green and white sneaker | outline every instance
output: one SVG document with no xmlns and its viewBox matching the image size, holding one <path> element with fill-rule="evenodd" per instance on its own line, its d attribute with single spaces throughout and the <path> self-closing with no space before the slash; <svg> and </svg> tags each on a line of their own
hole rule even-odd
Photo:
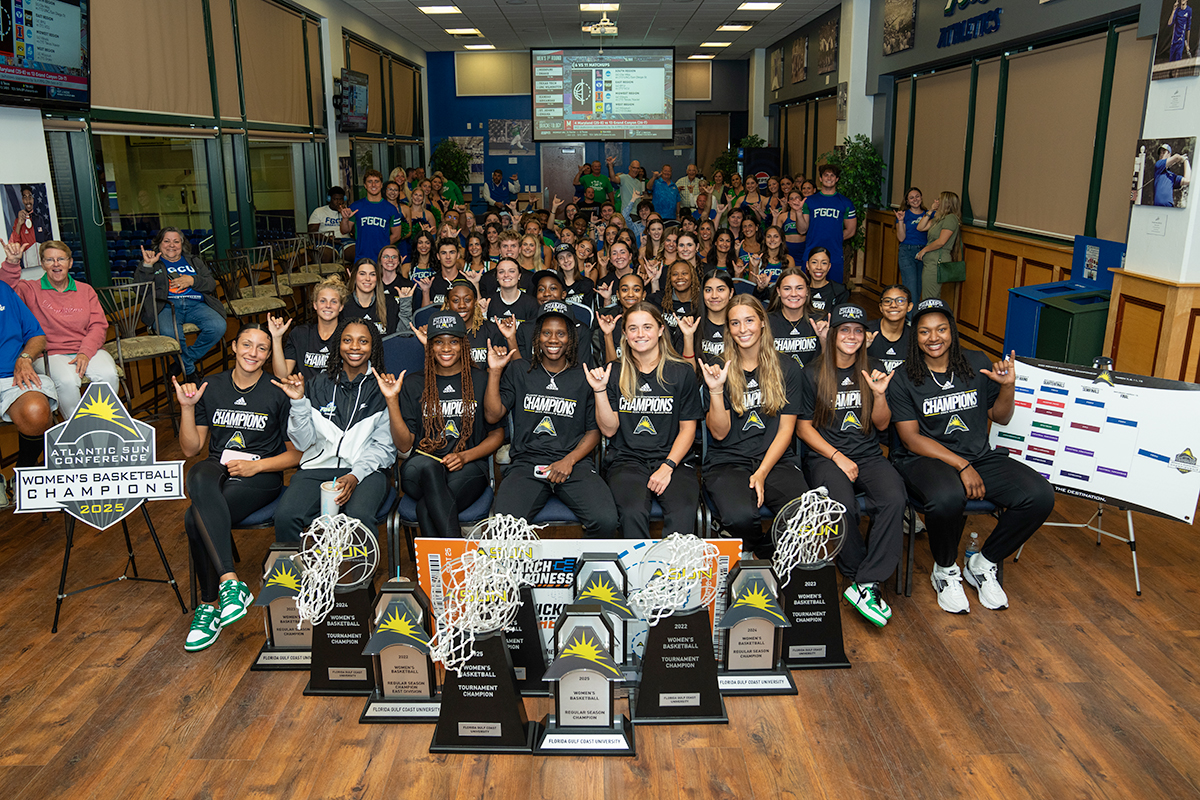
<svg viewBox="0 0 1200 800">
<path fill-rule="evenodd" d="M 229 625 L 245 616 L 249 606 L 253 600 L 253 596 L 244 582 L 231 579 L 221 582 L 219 589 L 220 625 L 224 627 Z"/>
<path fill-rule="evenodd" d="M 882 627 L 886 625 L 891 615 L 891 610 L 880 596 L 878 583 L 852 583 L 843 593 L 844 598 L 863 616 L 878 627 Z"/>
<path fill-rule="evenodd" d="M 185 642 L 185 651 L 194 652 L 205 649 L 213 644 L 218 638 L 221 626 L 217 614 L 217 609 L 213 606 L 206 603 L 198 605 L 195 611 L 190 629 Z"/>
</svg>

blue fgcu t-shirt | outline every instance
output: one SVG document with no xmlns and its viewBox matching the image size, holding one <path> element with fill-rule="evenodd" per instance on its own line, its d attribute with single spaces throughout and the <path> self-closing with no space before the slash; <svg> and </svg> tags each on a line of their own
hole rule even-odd
<svg viewBox="0 0 1200 800">
<path fill-rule="evenodd" d="M 381 249 L 390 243 L 390 228 L 401 223 L 394 206 L 385 200 L 374 202 L 365 199 L 354 202 L 350 207 L 355 213 L 353 219 L 355 226 L 356 238 L 355 259 L 368 258 L 376 260 Z"/>
<path fill-rule="evenodd" d="M 818 192 L 805 199 L 805 208 L 810 218 L 810 223 L 805 242 L 804 262 L 807 262 L 811 251 L 817 247 L 824 247 L 829 251 L 831 258 L 831 270 L 827 279 L 835 283 L 841 283 L 843 278 L 843 233 L 845 220 L 856 218 L 855 207 L 849 199 L 838 193 L 827 195 Z"/>
<path fill-rule="evenodd" d="M 5 283 L 0 282 L 0 378 L 11 378 L 17 358 L 29 339 L 45 334 L 31 311 L 19 298 L 15 291 Z"/>
</svg>

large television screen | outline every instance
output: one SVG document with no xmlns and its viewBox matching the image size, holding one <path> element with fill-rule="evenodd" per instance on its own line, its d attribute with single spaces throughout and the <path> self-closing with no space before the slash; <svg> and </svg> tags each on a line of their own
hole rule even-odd
<svg viewBox="0 0 1200 800">
<path fill-rule="evenodd" d="M 674 104 L 674 48 L 606 49 L 602 53 L 596 49 L 536 49 L 531 52 L 534 137 L 537 141 L 639 140 L 671 140 L 673 136 Z"/>
<path fill-rule="evenodd" d="M 89 0 L 0 0 L 0 103 L 37 105 L 43 107 L 87 108 L 90 102 Z"/>
<path fill-rule="evenodd" d="M 353 71 L 343 68 L 341 74 L 340 88 L 341 94 L 341 106 L 338 127 L 339 132 L 367 132 L 369 99 L 369 76 L 365 73 Z"/>
</svg>

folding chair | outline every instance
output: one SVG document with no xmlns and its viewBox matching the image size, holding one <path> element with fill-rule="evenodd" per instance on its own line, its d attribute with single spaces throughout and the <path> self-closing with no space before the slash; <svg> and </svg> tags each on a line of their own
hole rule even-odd
<svg viewBox="0 0 1200 800">
<path fill-rule="evenodd" d="M 174 407 L 174 391 L 170 379 L 170 359 L 178 357 L 181 353 L 178 329 L 174 337 L 150 332 L 138 336 L 137 332 L 147 300 L 152 308 L 157 308 L 154 285 L 151 281 L 95 288 L 99 300 L 115 332 L 115 340 L 105 344 L 104 348 L 117 364 L 120 378 L 128 400 L 132 401 L 133 396 L 128 381 L 129 369 L 127 365 L 141 361 L 162 359 L 163 365 L 162 377 L 168 408 L 165 414 L 159 411 L 158 394 L 155 390 L 155 411 L 149 419 L 169 417 L 174 431 L 178 436 L 178 421 Z"/>
</svg>

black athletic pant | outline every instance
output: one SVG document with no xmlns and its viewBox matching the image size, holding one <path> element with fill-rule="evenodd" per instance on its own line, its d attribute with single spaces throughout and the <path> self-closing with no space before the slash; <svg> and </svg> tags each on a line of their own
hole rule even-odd
<svg viewBox="0 0 1200 800">
<path fill-rule="evenodd" d="M 768 559 L 774 554 L 774 544 L 769 533 L 764 533 L 755 494 L 749 483 L 753 470 L 747 466 L 721 465 L 704 470 L 703 476 L 719 525 L 733 536 L 743 541 L 743 549 L 753 552 L 757 558 Z M 800 468 L 785 458 L 780 461 L 768 474 L 764 483 L 764 505 L 777 514 L 785 504 L 801 495 L 809 489 Z"/>
<path fill-rule="evenodd" d="M 626 539 L 649 539 L 651 501 L 656 497 L 663 511 L 663 536 L 678 532 L 685 535 L 694 533 L 699 497 L 699 483 L 694 466 L 680 465 L 673 473 L 669 483 L 661 495 L 656 495 L 646 486 L 657 466 L 624 461 L 610 466 L 607 471 L 607 483 L 614 498 L 621 498 L 616 507 L 621 534 Z"/>
<path fill-rule="evenodd" d="M 845 506 L 845 539 L 837 561 L 840 571 L 855 583 L 881 582 L 892 574 L 898 565 L 901 553 L 903 515 L 907 498 L 903 480 L 892 465 L 880 454 L 857 460 L 858 478 L 852 483 L 844 471 L 831 460 L 810 451 L 806 464 L 806 472 L 811 487 L 825 486 L 830 497 Z M 869 542 L 860 533 L 860 517 L 856 494 L 859 490 L 865 494 L 871 522 Z"/>
<path fill-rule="evenodd" d="M 350 472 L 349 467 L 320 469 L 300 470 L 293 474 L 287 490 L 282 497 L 275 516 L 276 541 L 283 543 L 299 543 L 304 530 L 320 513 L 320 483 L 332 481 Z M 367 529 L 377 534 L 376 516 L 380 505 L 387 492 L 387 475 L 380 470 L 365 477 L 356 487 L 347 503 L 341 509 L 341 513 L 361 521 Z"/>
<path fill-rule="evenodd" d="M 458 522 L 458 514 L 480 498 L 488 486 L 487 460 L 479 460 L 467 463 L 460 469 L 452 472 L 435 459 L 415 453 L 400 467 L 401 490 L 416 501 L 418 524 L 423 535 L 428 537 L 459 538 L 462 532 Z"/>
<path fill-rule="evenodd" d="M 992 451 L 970 463 L 985 483 L 985 498 L 1004 509 L 993 531 L 981 548 L 984 557 L 997 564 L 1017 551 L 1037 530 L 1053 511 L 1055 499 L 1051 485 L 1031 468 L 998 451 Z M 910 494 L 919 500 L 926 510 L 925 519 L 932 554 L 937 565 L 948 567 L 956 563 L 965 522 L 963 514 L 967 500 L 964 487 L 954 467 L 934 458 L 912 457 L 896 465 Z"/>
<path fill-rule="evenodd" d="M 615 538 L 618 528 L 618 516 L 610 489 L 596 472 L 591 458 L 586 458 L 575 465 L 570 476 L 559 485 L 534 475 L 535 462 L 529 461 L 514 461 L 507 469 L 497 491 L 493 509 L 493 514 L 506 514 L 531 521 L 545 505 L 552 494 L 557 496 L 581 522 L 585 536 L 589 538 Z"/>
<path fill-rule="evenodd" d="M 192 504 L 184 513 L 184 524 L 203 602 L 215 602 L 218 597 L 219 575 L 234 572 L 231 532 L 232 525 L 273 501 L 277 496 L 284 480 L 280 472 L 266 472 L 245 478 L 231 477 L 225 467 L 215 460 L 205 460 L 192 467 L 187 476 L 186 485 Z"/>
</svg>

